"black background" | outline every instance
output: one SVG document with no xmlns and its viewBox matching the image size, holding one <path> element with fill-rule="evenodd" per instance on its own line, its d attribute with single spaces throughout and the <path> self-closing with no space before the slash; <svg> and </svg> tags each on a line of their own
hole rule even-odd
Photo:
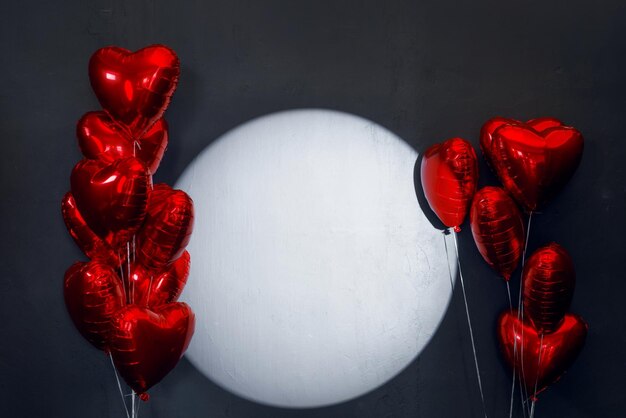
<svg viewBox="0 0 626 418">
<path fill-rule="evenodd" d="M 61 286 L 64 270 L 82 256 L 66 232 L 59 210 L 60 199 L 69 187 L 69 171 L 80 158 L 74 134 L 75 123 L 84 112 L 99 108 L 88 82 L 87 60 L 97 48 L 112 44 L 132 49 L 163 42 L 176 50 L 182 61 L 182 78 L 167 115 L 170 124 L 171 144 L 155 180 L 173 184 L 191 159 L 219 135 L 252 118 L 283 109 L 318 107 L 335 109 L 366 117 L 393 131 L 418 150 L 452 136 L 463 136 L 477 145 L 479 127 L 490 116 L 501 115 L 524 119 L 551 114 L 579 128 L 585 136 L 585 153 L 579 169 L 565 190 L 533 222 L 529 250 L 555 239 L 567 248 L 575 260 L 578 279 L 572 310 L 587 319 L 591 329 L 585 349 L 566 377 L 540 397 L 536 417 L 616 417 L 625 415 L 626 371 L 624 296 L 625 176 L 625 38 L 626 4 L 621 1 L 454 1 L 450 0 L 366 1 L 152 1 L 146 0 L 3 1 L 0 16 L 0 171 L 1 175 L 0 356 L 0 417 L 122 417 L 123 411 L 108 359 L 78 336 L 65 311 Z M 185 360 L 153 391 L 151 401 L 141 407 L 140 417 L 480 417 L 481 409 L 458 285 L 452 304 L 436 336 L 418 359 L 386 385 L 354 400 L 331 407 L 306 410 L 271 408 L 233 396 L 205 378 Z M 461 255 L 467 282 L 490 418 L 507 416 L 510 378 L 499 356 L 494 330 L 497 316 L 507 305 L 504 286 L 480 258 L 467 227 L 461 234 Z M 483 164 L 481 185 L 495 182 Z"/>
</svg>

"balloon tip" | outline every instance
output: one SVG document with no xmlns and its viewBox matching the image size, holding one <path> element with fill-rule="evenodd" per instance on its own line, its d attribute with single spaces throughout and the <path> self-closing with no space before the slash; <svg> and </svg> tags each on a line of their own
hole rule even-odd
<svg viewBox="0 0 626 418">
<path fill-rule="evenodd" d="M 148 401 L 150 397 L 149 394 L 145 392 L 138 395 L 141 400 L 145 402 L 147 402 Z"/>
<path fill-rule="evenodd" d="M 459 226 L 454 226 L 453 228 L 454 232 L 458 233 L 459 231 L 460 233 L 461 229 Z"/>
</svg>

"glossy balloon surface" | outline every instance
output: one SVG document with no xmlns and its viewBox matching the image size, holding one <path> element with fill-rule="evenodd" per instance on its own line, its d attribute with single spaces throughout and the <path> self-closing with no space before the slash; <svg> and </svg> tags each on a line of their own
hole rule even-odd
<svg viewBox="0 0 626 418">
<path fill-rule="evenodd" d="M 134 138 L 139 138 L 161 117 L 168 106 L 179 79 L 180 69 L 179 59 L 171 49 L 162 45 L 153 45 L 134 52 L 118 47 L 108 47 L 102 48 L 95 52 L 89 61 L 89 75 L 92 87 L 103 108 L 123 128 Z"/>
<path fill-rule="evenodd" d="M 67 309 L 70 316 L 76 327 L 83 336 L 98 349 L 107 349 L 110 339 L 110 320 L 124 305 L 124 292 L 121 281 L 112 267 L 100 262 L 94 261 L 87 263 L 75 263 L 66 271 L 64 283 L 64 296 Z"/>
<path fill-rule="evenodd" d="M 524 314 L 539 333 L 550 333 L 555 331 L 559 326 L 570 306 L 574 292 L 575 282 L 575 273 L 573 260 L 563 247 L 555 243 L 551 243 L 535 251 L 528 259 L 525 264 L 523 274 L 523 297 Z"/>
<path fill-rule="evenodd" d="M 112 331 L 110 348 L 114 363 L 120 374 L 129 386 L 138 394 L 142 394 L 164 378 L 176 365 L 186 350 L 193 334 L 195 325 L 195 317 L 190 307 L 184 303 L 173 303 L 152 309 L 131 305 L 124 308 L 117 313 L 112 320 Z"/>
<path fill-rule="evenodd" d="M 523 370 L 524 383 L 529 396 L 533 399 L 550 385 L 558 380 L 574 362 L 584 346 L 588 330 L 588 326 L 582 318 L 573 314 L 567 314 L 559 328 L 552 333 L 541 336 L 532 326 L 519 320 L 517 312 L 507 311 L 500 316 L 498 323 L 498 336 L 502 353 L 507 364 L 518 372 Z"/>
<path fill-rule="evenodd" d="M 518 264 L 521 257 L 525 242 L 523 219 L 517 206 L 510 196 L 501 188 L 488 186 L 481 189 L 475 194 L 470 211 L 470 222 L 473 238 L 480 253 L 487 263 L 502 277 L 508 281 Z"/>
<path fill-rule="evenodd" d="M 470 143 L 460 138 L 452 138 L 442 143 L 434 145 L 427 149 L 423 156 L 421 164 L 421 182 L 425 196 L 431 208 L 446 227 L 452 227 L 458 232 L 466 216 L 472 198 L 477 188 L 478 174 L 478 166 L 475 152 Z"/>
<path fill-rule="evenodd" d="M 129 157 L 135 157 L 143 163 L 150 174 L 154 174 L 158 167 L 164 154 L 168 141 L 168 129 L 166 121 L 161 117 L 141 138 L 133 139 L 104 112 L 89 112 L 80 119 L 77 126 L 77 135 L 80 150 L 86 158 L 101 160 L 110 163 Z"/>
</svg>

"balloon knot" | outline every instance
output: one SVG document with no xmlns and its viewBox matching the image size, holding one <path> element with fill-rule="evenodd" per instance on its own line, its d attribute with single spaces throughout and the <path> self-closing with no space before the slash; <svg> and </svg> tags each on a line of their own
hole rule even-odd
<svg viewBox="0 0 626 418">
<path fill-rule="evenodd" d="M 453 228 L 456 233 L 460 232 L 461 230 L 462 229 L 458 226 L 454 226 Z"/>
<path fill-rule="evenodd" d="M 148 393 L 145 392 L 138 395 L 141 400 L 145 402 L 147 402 L 148 401 L 150 397 Z"/>
</svg>

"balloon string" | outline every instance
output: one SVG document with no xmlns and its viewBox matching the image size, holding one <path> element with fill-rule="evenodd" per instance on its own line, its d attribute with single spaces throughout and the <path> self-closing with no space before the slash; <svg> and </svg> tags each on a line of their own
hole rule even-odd
<svg viewBox="0 0 626 418">
<path fill-rule="evenodd" d="M 131 417 L 134 418 L 135 418 L 135 394 L 134 389 L 131 394 L 131 412 L 132 410 Z"/>
<path fill-rule="evenodd" d="M 127 276 L 129 285 L 130 301 L 131 304 L 134 303 L 134 281 L 131 281 L 130 269 L 131 265 L 130 256 L 130 242 L 129 240 L 126 244 L 127 254 Z"/>
<path fill-rule="evenodd" d="M 531 229 L 533 212 L 530 211 L 526 230 L 526 234 L 524 248 L 522 255 L 522 260 L 520 277 L 518 303 L 518 321 L 522 321 L 524 316 L 523 295 L 523 272 L 525 264 L 526 256 Z M 521 370 L 520 379 L 522 403 L 524 408 L 529 408 L 523 404 L 527 404 L 528 395 L 526 387 L 526 382 L 524 366 L 524 329 L 522 326 L 521 335 L 520 360 Z M 524 416 L 531 411 L 524 409 Z"/>
<path fill-rule="evenodd" d="M 530 414 L 530 418 L 534 418 L 534 414 L 536 401 L 537 399 L 536 397 L 538 384 L 539 374 L 541 366 L 543 346 L 543 342 L 544 334 L 542 331 L 540 342 L 539 352 L 538 359 L 538 364 L 536 378 L 534 386 L 534 392 L 532 396 L 531 410 Z"/>
<path fill-rule="evenodd" d="M 513 417 L 514 394 L 515 390 L 516 370 L 515 361 L 513 361 L 513 372 L 511 388 L 509 418 Z M 506 282 L 506 288 L 508 297 L 509 305 L 511 313 L 513 312 L 512 297 L 511 298 L 510 284 L 508 280 Z M 517 340 L 518 339 L 514 338 L 514 360 L 516 356 L 517 346 Z M 515 336 L 515 331 L 514 334 Z"/>
<path fill-rule="evenodd" d="M 109 353 L 109 357 L 111 362 L 112 367 L 114 371 L 115 376 L 120 394 L 123 403 L 127 418 L 130 418 L 128 410 L 123 392 L 117 371 L 113 361 L 112 354 Z"/>
<path fill-rule="evenodd" d="M 449 258 L 449 253 L 447 244 L 446 235 L 449 233 L 448 230 L 444 230 L 442 234 L 443 238 L 444 244 L 447 260 L 447 264 L 449 273 L 449 277 L 452 291 L 454 288 L 454 278 L 452 274 Z"/>
<path fill-rule="evenodd" d="M 467 299 L 464 282 L 459 256 L 457 231 L 454 231 L 454 243 L 457 260 L 457 264 L 459 269 L 459 276 L 463 295 L 466 314 L 468 323 L 468 327 L 472 346 L 474 361 L 477 375 L 477 379 L 485 418 L 487 418 L 486 406 L 484 396 L 482 384 L 476 349 L 473 332 Z"/>
</svg>

